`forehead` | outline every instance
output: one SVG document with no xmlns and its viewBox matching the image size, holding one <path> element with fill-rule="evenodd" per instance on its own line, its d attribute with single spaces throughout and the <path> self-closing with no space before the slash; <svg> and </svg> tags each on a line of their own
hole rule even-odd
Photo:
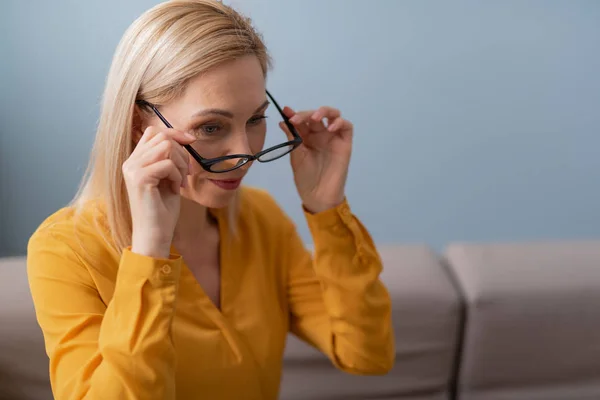
<svg viewBox="0 0 600 400">
<path fill-rule="evenodd" d="M 226 62 L 204 73 L 190 81 L 181 99 L 185 103 L 196 108 L 211 107 L 236 108 L 244 108 L 244 106 L 254 109 L 265 100 L 265 77 L 258 59 L 254 56 L 248 56 L 235 60 Z"/>
</svg>

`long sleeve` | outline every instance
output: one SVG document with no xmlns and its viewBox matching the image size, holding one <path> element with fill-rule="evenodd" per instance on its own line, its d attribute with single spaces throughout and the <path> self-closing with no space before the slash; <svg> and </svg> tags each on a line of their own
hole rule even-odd
<svg viewBox="0 0 600 400">
<path fill-rule="evenodd" d="M 289 235 L 288 267 L 288 292 L 291 317 L 291 331 L 326 354 L 339 369 L 353 374 L 386 374 L 393 366 L 395 357 L 394 340 L 391 317 L 391 301 L 387 290 L 379 279 L 382 263 L 370 235 L 361 223 L 351 212 L 346 200 L 340 206 L 317 214 L 305 214 L 314 242 L 314 259 L 304 247 L 299 236 L 293 228 Z"/>
<path fill-rule="evenodd" d="M 43 332 L 50 361 L 50 377 L 55 399 L 175 399 L 175 353 L 171 335 L 171 324 L 174 312 L 181 262 L 179 257 L 173 256 L 169 259 L 155 259 L 135 254 L 126 249 L 120 260 L 113 297 L 108 305 L 104 304 L 81 256 L 67 243 L 47 233 L 33 235 L 28 247 L 28 276 L 38 322 Z"/>
</svg>

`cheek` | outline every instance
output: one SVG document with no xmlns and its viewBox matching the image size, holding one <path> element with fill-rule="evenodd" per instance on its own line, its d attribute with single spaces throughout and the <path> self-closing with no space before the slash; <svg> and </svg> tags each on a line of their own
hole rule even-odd
<svg viewBox="0 0 600 400">
<path fill-rule="evenodd" d="M 181 190 L 181 196 L 203 206 L 211 208 L 220 208 L 228 206 L 231 202 L 236 191 L 224 191 L 220 189 L 212 183 L 206 178 L 211 176 L 204 175 L 202 178 L 197 175 L 192 175 L 189 179 L 190 186 Z"/>
<path fill-rule="evenodd" d="M 187 178 L 188 183 L 187 187 L 181 189 L 181 195 L 189 199 L 202 203 L 200 200 L 210 193 L 214 185 L 206 178 L 209 178 L 211 174 L 204 170 L 196 162 L 196 166 L 193 165 L 191 173 Z"/>
<path fill-rule="evenodd" d="M 187 177 L 188 187 L 183 190 L 185 191 L 193 190 L 192 191 L 198 190 L 202 183 L 206 181 L 206 178 L 210 176 L 210 172 L 204 170 L 196 160 L 190 157 L 190 165 L 189 174 Z"/>
<path fill-rule="evenodd" d="M 208 172 L 204 170 L 196 160 L 191 157 L 190 158 L 190 175 L 195 176 Z"/>
<path fill-rule="evenodd" d="M 265 142 L 266 134 L 266 130 L 264 130 L 261 132 L 250 133 L 248 136 L 248 143 L 250 148 L 252 152 L 252 154 L 255 154 L 263 149 Z"/>
</svg>

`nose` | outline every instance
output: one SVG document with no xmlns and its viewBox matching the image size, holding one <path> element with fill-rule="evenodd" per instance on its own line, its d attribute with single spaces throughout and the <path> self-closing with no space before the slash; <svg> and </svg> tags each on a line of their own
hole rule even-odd
<svg viewBox="0 0 600 400">
<path fill-rule="evenodd" d="M 229 150 L 228 154 L 234 154 L 253 155 L 249 141 L 246 132 L 240 132 L 240 134 L 233 135 L 230 143 Z"/>
</svg>

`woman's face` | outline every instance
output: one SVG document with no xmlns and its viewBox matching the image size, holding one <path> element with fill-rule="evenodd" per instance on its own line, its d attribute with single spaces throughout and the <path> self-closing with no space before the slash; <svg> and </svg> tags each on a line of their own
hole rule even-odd
<svg viewBox="0 0 600 400">
<path fill-rule="evenodd" d="M 233 154 L 254 154 L 262 150 L 265 141 L 266 129 L 265 111 L 268 105 L 265 89 L 265 81 L 262 68 L 256 56 L 248 56 L 221 65 L 194 79 L 190 82 L 182 96 L 159 109 L 163 116 L 178 130 L 190 133 L 198 139 L 191 146 L 204 158 L 211 158 Z M 227 206 L 233 197 L 242 179 L 247 172 L 251 162 L 233 171 L 221 173 L 212 173 L 205 170 L 190 156 L 190 174 L 187 178 L 187 187 L 181 190 L 182 196 L 207 207 L 216 208 Z M 143 125 L 164 126 L 158 117 L 154 115 Z"/>
</svg>

